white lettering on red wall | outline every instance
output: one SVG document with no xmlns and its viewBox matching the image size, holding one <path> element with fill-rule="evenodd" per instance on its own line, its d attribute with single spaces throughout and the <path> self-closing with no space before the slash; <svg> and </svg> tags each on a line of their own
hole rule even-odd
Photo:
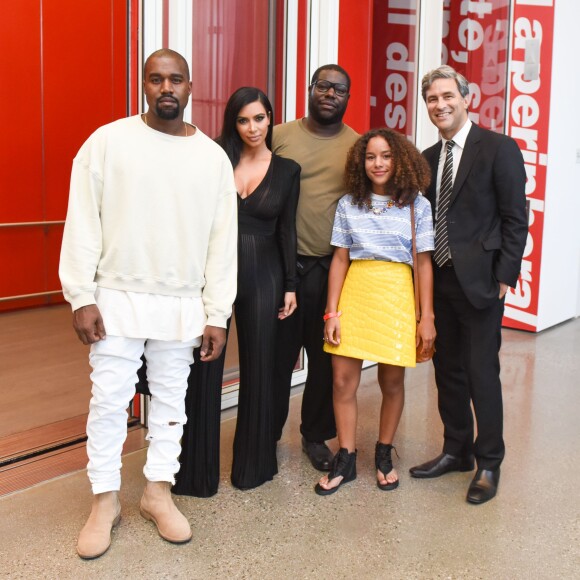
<svg viewBox="0 0 580 580">
<path fill-rule="evenodd" d="M 415 130 L 416 42 L 417 16 L 417 0 L 375 0 L 373 16 L 373 48 L 371 88 L 371 112 L 370 121 L 371 127 L 387 126 L 413 139 Z"/>
<path fill-rule="evenodd" d="M 526 192 L 529 208 L 529 231 L 520 275 L 516 288 L 506 295 L 504 326 L 535 331 L 537 326 L 539 283 L 543 230 L 550 100 L 550 88 L 554 15 L 553 0 L 517 0 L 514 7 L 514 20 L 512 44 L 512 60 L 510 66 L 510 96 L 508 126 L 508 134 L 516 140 L 523 153 L 527 177 Z M 524 68 L 526 46 L 531 41 L 540 42 L 540 57 L 539 78 L 527 78 Z"/>
</svg>

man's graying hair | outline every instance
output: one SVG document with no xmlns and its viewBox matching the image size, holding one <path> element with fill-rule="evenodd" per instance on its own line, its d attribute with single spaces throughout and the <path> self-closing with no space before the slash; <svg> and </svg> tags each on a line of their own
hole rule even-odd
<svg viewBox="0 0 580 580">
<path fill-rule="evenodd" d="M 469 94 L 469 84 L 466 78 L 451 67 L 447 65 L 443 65 L 426 73 L 422 79 L 421 85 L 422 97 L 426 102 L 426 92 L 435 80 L 442 79 L 452 79 L 456 82 L 459 92 L 463 98 L 467 97 Z"/>
</svg>

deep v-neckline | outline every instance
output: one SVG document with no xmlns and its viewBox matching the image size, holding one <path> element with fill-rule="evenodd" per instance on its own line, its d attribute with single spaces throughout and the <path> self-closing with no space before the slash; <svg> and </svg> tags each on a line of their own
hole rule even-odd
<svg viewBox="0 0 580 580">
<path fill-rule="evenodd" d="M 244 197 L 238 192 L 236 192 L 238 197 L 239 201 L 246 201 L 252 197 L 256 191 L 260 188 L 267 178 L 272 168 L 274 158 L 274 154 L 272 154 L 266 171 L 264 175 L 260 181 L 252 191 Z"/>
</svg>

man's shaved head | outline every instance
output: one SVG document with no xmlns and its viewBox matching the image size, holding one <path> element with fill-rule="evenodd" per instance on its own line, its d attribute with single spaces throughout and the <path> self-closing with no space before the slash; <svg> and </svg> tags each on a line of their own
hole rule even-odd
<svg viewBox="0 0 580 580">
<path fill-rule="evenodd" d="M 150 54 L 146 60 L 144 66 L 144 76 L 146 76 L 148 66 L 151 60 L 155 58 L 173 58 L 179 61 L 183 65 L 186 76 L 187 81 L 191 80 L 190 79 L 190 73 L 188 64 L 185 58 L 179 53 L 171 49 L 167 48 L 162 48 Z"/>
</svg>

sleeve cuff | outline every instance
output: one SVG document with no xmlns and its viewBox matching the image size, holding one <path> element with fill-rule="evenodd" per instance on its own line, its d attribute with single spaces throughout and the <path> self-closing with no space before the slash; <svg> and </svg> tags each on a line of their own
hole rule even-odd
<svg viewBox="0 0 580 580">
<path fill-rule="evenodd" d="M 73 297 L 69 295 L 65 294 L 65 298 L 71 305 L 73 312 L 85 306 L 92 305 L 96 304 L 95 296 L 92 294 L 80 294 Z"/>
<path fill-rule="evenodd" d="M 208 315 L 206 326 L 212 326 L 222 328 L 227 328 L 227 321 L 229 317 L 226 317 L 218 315 Z"/>
</svg>

